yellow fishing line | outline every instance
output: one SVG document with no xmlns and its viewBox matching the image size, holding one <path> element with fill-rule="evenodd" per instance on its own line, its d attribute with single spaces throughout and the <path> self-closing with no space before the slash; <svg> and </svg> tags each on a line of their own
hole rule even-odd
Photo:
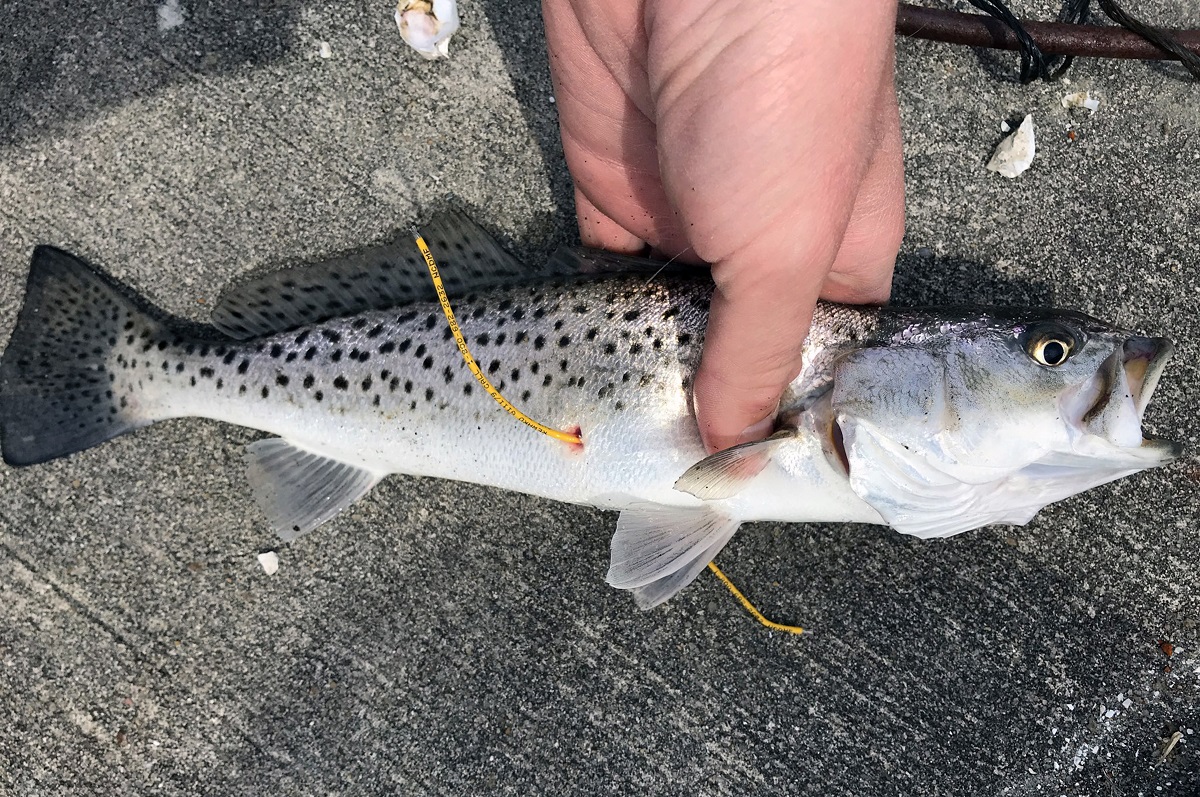
<svg viewBox="0 0 1200 797">
<path fill-rule="evenodd" d="M 724 573 L 713 562 L 709 562 L 708 567 L 723 583 L 748 612 L 759 622 L 770 629 L 798 635 L 803 633 L 803 628 L 796 626 L 790 626 L 774 622 L 765 617 L 736 587 Z"/>
<path fill-rule="evenodd" d="M 488 380 L 469 351 L 468 347 L 451 307 L 438 269 L 432 253 L 420 233 L 414 229 L 413 232 L 417 245 L 421 252 L 434 284 L 438 299 L 460 352 L 471 372 L 487 393 L 512 416 L 528 426 L 553 438 L 567 443 L 582 444 L 581 435 L 564 432 L 546 426 L 528 417 L 504 398 Z"/>
</svg>

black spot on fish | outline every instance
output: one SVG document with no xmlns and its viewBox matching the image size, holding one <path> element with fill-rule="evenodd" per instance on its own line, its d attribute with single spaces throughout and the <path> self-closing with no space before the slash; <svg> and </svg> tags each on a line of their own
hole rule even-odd
<svg viewBox="0 0 1200 797">
<path fill-rule="evenodd" d="M 380 377 L 381 381 L 386 382 L 389 378 L 391 373 L 389 369 L 385 369 L 381 371 Z"/>
<path fill-rule="evenodd" d="M 336 389 L 344 391 L 348 389 L 348 381 L 344 376 L 340 376 L 336 377 L 333 383 Z"/>
<path fill-rule="evenodd" d="M 488 371 L 489 374 L 495 374 L 499 369 L 501 364 L 499 360 L 494 360 L 489 364 Z"/>
<path fill-rule="evenodd" d="M 533 313 L 533 318 L 538 319 L 544 317 L 545 313 L 545 309 L 542 307 L 536 307 Z"/>
<path fill-rule="evenodd" d="M 247 385 L 243 384 L 239 386 L 239 394 L 244 394 L 247 390 Z"/>
<path fill-rule="evenodd" d="M 307 340 L 311 334 L 311 330 L 303 330 L 295 339 L 295 344 L 298 346 L 302 346 Z"/>
<path fill-rule="evenodd" d="M 520 307 L 516 307 L 512 313 L 511 316 L 514 321 L 520 321 L 524 319 L 525 313 L 524 309 Z"/>
<path fill-rule="evenodd" d="M 453 330 L 448 326 L 444 328 L 442 336 L 444 340 L 449 341 L 453 336 Z"/>
<path fill-rule="evenodd" d="M 399 345 L 398 349 L 399 353 L 403 354 L 411 347 L 412 343 L 411 339 L 406 339 Z"/>
<path fill-rule="evenodd" d="M 399 377 L 394 377 L 389 381 L 388 386 L 389 392 L 395 392 L 399 382 Z"/>
<path fill-rule="evenodd" d="M 420 358 L 424 356 L 426 351 L 426 347 L 424 344 L 420 344 L 414 352 L 414 357 Z"/>
<path fill-rule="evenodd" d="M 317 350 L 315 346 L 311 346 L 305 351 L 304 358 L 306 361 L 310 361 L 316 356 Z"/>
<path fill-rule="evenodd" d="M 504 344 L 506 340 L 506 333 L 499 333 L 496 338 L 496 345 L 500 346 Z"/>
<path fill-rule="evenodd" d="M 304 379 L 302 384 L 305 389 L 308 389 L 312 387 L 315 381 L 314 374 L 308 374 Z"/>
<path fill-rule="evenodd" d="M 219 377 L 216 381 L 216 390 L 217 388 L 219 390 L 223 388 L 224 384 L 223 379 Z"/>
<path fill-rule="evenodd" d="M 594 341 L 598 334 L 598 329 L 593 327 L 588 330 L 586 334 L 586 339 L 589 341 Z"/>
<path fill-rule="evenodd" d="M 397 317 L 397 324 L 405 324 L 415 319 L 417 315 L 417 311 L 408 311 L 403 313 Z"/>
<path fill-rule="evenodd" d="M 122 329 L 125 331 L 129 331 L 133 329 L 135 325 L 133 321 L 131 320 L 126 322 Z"/>
<path fill-rule="evenodd" d="M 522 392 L 521 398 L 522 402 L 528 402 L 531 396 L 531 391 L 527 390 Z"/>
<path fill-rule="evenodd" d="M 422 363 L 422 367 L 427 370 L 431 369 L 434 361 L 432 356 L 427 356 Z"/>
<path fill-rule="evenodd" d="M 437 318 L 436 314 L 430 313 L 426 319 L 424 325 L 426 330 L 432 330 L 437 323 Z"/>
<path fill-rule="evenodd" d="M 165 340 L 159 341 L 157 348 L 160 352 L 166 349 L 168 344 Z M 110 342 L 110 345 L 113 345 L 115 342 Z"/>
<path fill-rule="evenodd" d="M 287 354 L 285 358 L 285 361 L 290 363 L 299 357 L 297 352 L 292 351 Z"/>
<path fill-rule="evenodd" d="M 379 346 L 379 352 L 382 354 L 387 354 L 392 352 L 396 348 L 396 344 L 392 341 L 388 341 Z"/>
<path fill-rule="evenodd" d="M 655 338 L 652 343 L 652 347 L 656 350 L 660 350 L 662 347 L 662 340 L 659 338 Z"/>
<path fill-rule="evenodd" d="M 529 339 L 526 331 L 522 330 L 517 333 L 515 340 L 516 344 L 520 344 L 525 342 Z"/>
<path fill-rule="evenodd" d="M 678 305 L 673 305 L 665 311 L 662 316 L 663 320 L 669 320 L 675 316 L 679 313 L 680 309 Z"/>
<path fill-rule="evenodd" d="M 178 362 L 175 368 L 176 373 L 182 373 L 184 369 L 184 363 Z"/>
<path fill-rule="evenodd" d="M 214 375 L 214 370 L 209 367 L 202 367 L 199 371 L 199 375 L 204 378 L 212 378 Z"/>
<path fill-rule="evenodd" d="M 633 343 L 630 347 L 629 351 L 631 355 L 635 355 L 640 353 L 643 347 L 640 343 Z"/>
<path fill-rule="evenodd" d="M 372 406 L 376 407 L 380 406 L 381 399 L 379 394 L 377 394 L 373 397 Z"/>
<path fill-rule="evenodd" d="M 555 321 L 553 329 L 557 331 L 561 330 L 564 324 L 563 320 L 560 319 Z"/>
<path fill-rule="evenodd" d="M 406 380 L 404 384 L 404 392 L 407 394 L 411 394 L 413 387 L 413 382 L 410 380 Z"/>
<path fill-rule="evenodd" d="M 230 365 L 236 357 L 236 352 L 231 350 L 224 355 L 222 362 L 226 365 Z"/>
<path fill-rule="evenodd" d="M 588 307 L 582 303 L 578 303 L 573 308 L 574 312 L 578 314 L 583 314 L 588 312 Z"/>
<path fill-rule="evenodd" d="M 289 382 L 289 377 L 285 375 L 281 374 L 276 376 L 276 384 L 282 387 L 286 387 Z"/>
<path fill-rule="evenodd" d="M 331 354 L 330 358 L 332 362 L 339 362 L 343 355 L 343 349 L 337 349 Z"/>
<path fill-rule="evenodd" d="M 637 319 L 640 315 L 640 310 L 635 310 L 626 311 L 623 317 L 625 321 L 633 321 Z"/>
<path fill-rule="evenodd" d="M 365 334 L 369 338 L 373 338 L 377 337 L 382 333 L 384 328 L 382 324 L 378 324 L 372 328 Z"/>
<path fill-rule="evenodd" d="M 622 382 L 627 383 L 630 381 L 631 375 L 629 372 L 624 372 L 622 376 Z"/>
<path fill-rule="evenodd" d="M 519 369 L 514 368 L 511 373 L 511 379 L 515 382 L 519 381 L 520 373 Z"/>
<path fill-rule="evenodd" d="M 540 366 L 536 361 L 530 364 L 530 371 L 535 375 L 539 374 Z"/>
<path fill-rule="evenodd" d="M 193 344 L 188 344 L 185 349 L 186 354 L 190 356 L 195 354 L 196 350 L 196 346 Z"/>
<path fill-rule="evenodd" d="M 361 385 L 363 391 L 366 392 L 370 390 L 373 383 L 372 379 L 369 376 L 362 380 Z"/>
<path fill-rule="evenodd" d="M 361 329 L 365 327 L 367 322 L 366 319 L 359 318 L 352 321 L 352 328 L 357 330 Z M 350 288 L 352 286 L 348 285 L 344 287 Z"/>
<path fill-rule="evenodd" d="M 196 377 L 191 375 L 190 380 L 190 384 L 193 388 L 196 384 Z"/>
<path fill-rule="evenodd" d="M 250 362 L 248 359 L 243 359 L 239 365 L 237 369 L 237 374 L 245 374 L 249 368 Z"/>
<path fill-rule="evenodd" d="M 340 342 L 341 336 L 339 333 L 333 330 L 323 329 L 319 331 L 328 341 L 335 344 Z"/>
<path fill-rule="evenodd" d="M 269 387 L 263 386 L 261 390 L 261 395 L 263 399 L 268 398 L 269 394 Z"/>
<path fill-rule="evenodd" d="M 207 345 L 202 345 L 199 351 L 200 357 L 204 358 L 208 356 L 210 352 L 210 347 Z"/>
<path fill-rule="evenodd" d="M 570 362 L 566 359 L 562 359 L 559 364 L 560 364 L 560 370 L 565 373 L 567 370 Z"/>
<path fill-rule="evenodd" d="M 564 348 L 570 345 L 571 341 L 570 336 L 564 335 L 559 339 L 558 344 L 559 347 Z"/>
<path fill-rule="evenodd" d="M 319 390 L 312 395 L 314 399 L 319 402 L 323 400 L 323 392 Z"/>
<path fill-rule="evenodd" d="M 682 346 L 686 346 L 690 344 L 692 339 L 691 334 L 687 333 L 679 333 L 677 336 L 677 343 Z"/>
<path fill-rule="evenodd" d="M 473 389 L 473 385 L 470 383 L 465 383 L 463 386 L 463 391 L 464 395 L 468 396 L 472 395 Z"/>
<path fill-rule="evenodd" d="M 497 308 L 501 312 L 506 312 L 512 308 L 512 300 L 507 298 L 502 300 L 499 304 Z"/>
<path fill-rule="evenodd" d="M 615 409 L 619 411 L 624 409 L 625 407 L 624 403 L 621 401 L 617 401 L 615 404 Z"/>
<path fill-rule="evenodd" d="M 485 308 L 483 306 L 479 306 L 474 309 L 471 315 L 472 319 L 481 319 L 485 312 Z"/>
<path fill-rule="evenodd" d="M 545 346 L 545 340 L 544 336 L 538 335 L 534 340 L 534 345 L 535 349 L 540 350 Z"/>
<path fill-rule="evenodd" d="M 488 345 L 490 338 L 488 333 L 483 333 L 476 336 L 475 343 L 480 346 L 484 346 Z"/>
<path fill-rule="evenodd" d="M 453 372 L 450 366 L 446 366 L 443 371 L 443 375 L 445 383 L 450 384 L 453 379 Z"/>
<path fill-rule="evenodd" d="M 278 358 L 282 353 L 282 346 L 277 343 L 271 346 L 270 353 L 271 358 Z"/>
<path fill-rule="evenodd" d="M 428 403 L 428 401 L 432 401 L 434 394 L 433 388 L 427 388 L 425 391 L 425 399 Z"/>
</svg>

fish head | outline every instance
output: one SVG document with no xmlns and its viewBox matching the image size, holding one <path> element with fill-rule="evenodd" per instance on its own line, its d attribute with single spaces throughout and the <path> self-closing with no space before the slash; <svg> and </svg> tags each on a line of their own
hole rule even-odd
<svg viewBox="0 0 1200 797">
<path fill-rule="evenodd" d="M 944 536 L 991 523 L 1025 523 L 1045 505 L 1122 476 L 1170 462 L 1181 454 L 1179 445 L 1142 436 L 1142 417 L 1173 348 L 1167 339 L 1138 336 L 1078 313 L 994 310 L 949 320 L 914 320 L 882 343 L 847 352 L 833 364 L 831 387 L 812 410 L 822 415 L 829 431 L 828 453 L 841 461 L 853 489 L 896 529 L 921 536 Z"/>
</svg>

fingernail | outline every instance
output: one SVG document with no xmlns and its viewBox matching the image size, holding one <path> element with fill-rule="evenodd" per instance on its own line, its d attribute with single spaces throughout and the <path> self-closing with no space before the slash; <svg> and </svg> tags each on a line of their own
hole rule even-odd
<svg viewBox="0 0 1200 797">
<path fill-rule="evenodd" d="M 772 414 L 743 430 L 739 435 L 736 442 L 738 444 L 753 442 L 764 439 L 772 432 L 775 421 L 774 412 Z"/>
</svg>

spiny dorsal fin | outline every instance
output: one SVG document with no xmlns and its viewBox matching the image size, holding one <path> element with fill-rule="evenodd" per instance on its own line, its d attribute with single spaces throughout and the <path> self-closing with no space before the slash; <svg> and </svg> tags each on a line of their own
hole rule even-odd
<svg viewBox="0 0 1200 797">
<path fill-rule="evenodd" d="M 389 243 L 308 266 L 283 269 L 233 287 L 220 298 L 212 314 L 212 323 L 223 332 L 239 339 L 248 339 L 371 310 L 385 309 L 414 302 L 437 299 L 430 277 L 413 237 L 406 231 Z M 462 213 L 454 210 L 438 214 L 421 231 L 437 262 L 449 294 L 452 298 L 480 288 L 524 282 L 537 275 L 507 253 L 491 235 Z"/>
<path fill-rule="evenodd" d="M 635 598 L 641 608 L 650 608 L 668 599 L 688 584 L 726 544 L 739 527 L 739 523 L 707 507 L 675 507 L 647 504 L 622 511 L 611 544 L 610 568 L 606 577 L 607 583 L 617 588 L 635 590 Z"/>
<path fill-rule="evenodd" d="M 281 438 L 269 438 L 251 443 L 246 449 L 247 475 L 256 500 L 272 526 L 283 539 L 290 541 L 324 523 L 365 495 L 380 478 L 369 471 L 306 451 Z"/>
<path fill-rule="evenodd" d="M 741 491 L 766 467 L 774 450 L 784 441 L 795 437 L 796 429 L 781 429 L 764 440 L 736 445 L 705 458 L 688 469 L 674 484 L 674 488 L 704 500 L 715 500 L 729 498 Z"/>
</svg>

